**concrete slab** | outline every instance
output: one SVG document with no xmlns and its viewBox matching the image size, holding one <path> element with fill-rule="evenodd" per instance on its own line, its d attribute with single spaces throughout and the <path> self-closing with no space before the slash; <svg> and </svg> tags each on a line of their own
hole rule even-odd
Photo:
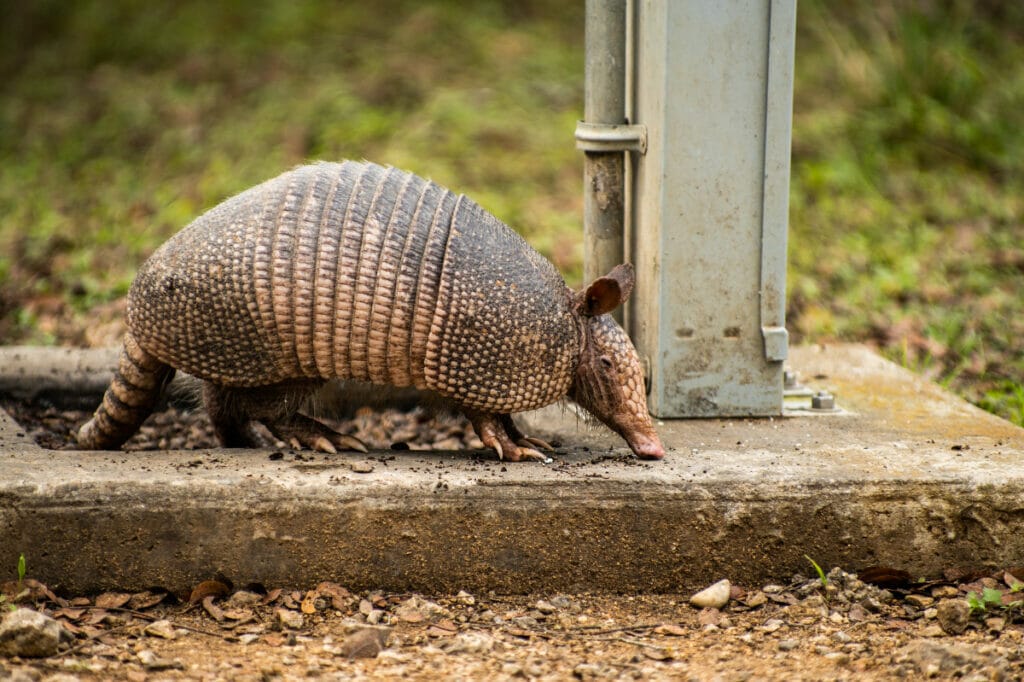
<svg viewBox="0 0 1024 682">
<path fill-rule="evenodd" d="M 20 427 L 0 412 L 0 566 L 13 568 L 24 551 L 31 575 L 69 593 L 162 586 L 180 591 L 220 571 L 238 584 L 305 585 L 332 579 L 351 588 L 438 591 L 685 591 L 725 576 L 748 585 L 809 569 L 805 553 L 823 565 L 854 569 L 881 563 L 931 576 L 952 565 L 1003 566 L 1024 558 L 1024 431 L 968 404 L 858 346 L 793 349 L 791 363 L 812 385 L 835 391 L 841 411 L 815 414 L 798 404 L 784 418 L 683 421 L 658 424 L 669 454 L 662 462 L 635 461 L 617 438 L 581 425 L 571 411 L 556 408 L 528 415 L 531 430 L 564 441 L 553 465 L 498 463 L 468 452 L 324 456 L 267 450 L 222 450 L 146 453 L 47 451 L 27 442 Z M 352 463 L 372 464 L 370 473 L 355 473 Z"/>
</svg>

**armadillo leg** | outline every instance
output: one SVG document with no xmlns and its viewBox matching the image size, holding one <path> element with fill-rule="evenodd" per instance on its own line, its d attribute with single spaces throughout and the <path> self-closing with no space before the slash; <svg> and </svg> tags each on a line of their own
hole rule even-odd
<svg viewBox="0 0 1024 682">
<path fill-rule="evenodd" d="M 548 457 L 530 447 L 518 444 L 506 429 L 506 422 L 511 423 L 510 415 L 479 412 L 466 408 L 464 412 L 483 443 L 497 452 L 499 459 L 515 462 L 527 459 L 547 463 L 551 461 Z M 523 435 L 516 430 L 520 437 Z"/>
<path fill-rule="evenodd" d="M 252 422 L 260 422 L 278 439 L 300 449 L 304 447 L 334 454 L 339 449 L 366 451 L 366 446 L 356 438 L 338 433 L 319 422 L 297 412 L 303 404 L 323 383 L 319 381 L 296 381 L 269 386 L 250 388 L 228 387 L 207 383 L 205 390 L 206 404 L 219 441 L 226 447 L 252 447 L 259 443 L 252 429 Z"/>
<path fill-rule="evenodd" d="M 100 404 L 91 420 L 82 426 L 77 435 L 80 446 L 86 449 L 113 449 L 119 447 L 132 436 L 152 411 L 165 385 L 173 376 L 174 370 L 143 350 L 130 333 L 126 333 L 117 368 Z"/>
<path fill-rule="evenodd" d="M 241 447 L 258 447 L 261 443 L 254 430 L 251 418 L 239 408 L 246 402 L 244 398 L 240 401 L 236 398 L 240 391 L 209 382 L 204 382 L 203 391 L 204 402 L 218 441 L 224 447 L 232 448 Z"/>
<path fill-rule="evenodd" d="M 554 451 L 553 446 L 541 439 L 524 435 L 519 429 L 512 418 L 510 414 L 504 414 L 500 416 L 506 431 L 512 440 L 519 445 L 527 448 L 534 447 L 549 451 Z"/>
</svg>

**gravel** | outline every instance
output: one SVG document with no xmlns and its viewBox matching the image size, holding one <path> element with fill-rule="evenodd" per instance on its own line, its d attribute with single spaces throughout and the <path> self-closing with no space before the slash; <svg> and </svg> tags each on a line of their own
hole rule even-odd
<svg viewBox="0 0 1024 682">
<path fill-rule="evenodd" d="M 142 680 L 159 671 L 168 679 L 204 680 L 395 679 L 634 679 L 757 680 L 1024 679 L 1024 620 L 1018 607 L 970 615 L 961 634 L 949 635 L 929 617 L 909 618 L 906 610 L 941 588 L 970 589 L 973 583 L 928 584 L 884 590 L 838 569 L 831 570 L 826 583 L 797 575 L 785 585 L 754 587 L 733 586 L 737 595 L 721 609 L 691 607 L 688 595 L 537 594 L 514 596 L 462 592 L 452 595 L 353 593 L 327 582 L 309 590 L 275 589 L 227 593 L 208 584 L 192 593 L 202 604 L 176 603 L 172 594 L 153 605 L 155 592 L 62 598 L 36 584 L 23 602 L 57 620 L 74 639 L 45 659 L 0 658 L 0 678 L 45 679 L 70 670 L 80 680 Z M 871 598 L 880 608 L 852 621 L 860 601 Z M 749 607 L 751 594 L 775 595 Z M 210 613 L 232 614 L 217 621 Z M 996 629 L 988 621 L 1002 620 Z"/>
</svg>

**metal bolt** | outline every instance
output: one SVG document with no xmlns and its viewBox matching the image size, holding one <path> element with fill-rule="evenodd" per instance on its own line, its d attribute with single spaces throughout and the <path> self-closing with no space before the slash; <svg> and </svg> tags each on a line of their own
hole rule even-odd
<svg viewBox="0 0 1024 682">
<path fill-rule="evenodd" d="M 826 391 L 819 391 L 812 397 L 811 408 L 817 410 L 831 410 L 835 409 L 835 397 L 830 393 Z"/>
<path fill-rule="evenodd" d="M 790 369 L 785 369 L 783 377 L 784 379 L 784 389 L 791 389 L 797 387 L 797 381 L 798 377 L 796 372 Z"/>
</svg>

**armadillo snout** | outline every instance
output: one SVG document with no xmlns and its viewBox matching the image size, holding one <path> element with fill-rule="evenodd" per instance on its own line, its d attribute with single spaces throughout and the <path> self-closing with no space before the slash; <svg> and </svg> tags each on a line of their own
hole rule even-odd
<svg viewBox="0 0 1024 682">
<path fill-rule="evenodd" d="M 660 439 L 653 431 L 649 434 L 642 434 L 628 435 L 624 436 L 632 451 L 641 459 L 660 459 L 665 456 L 665 451 Z"/>
</svg>

